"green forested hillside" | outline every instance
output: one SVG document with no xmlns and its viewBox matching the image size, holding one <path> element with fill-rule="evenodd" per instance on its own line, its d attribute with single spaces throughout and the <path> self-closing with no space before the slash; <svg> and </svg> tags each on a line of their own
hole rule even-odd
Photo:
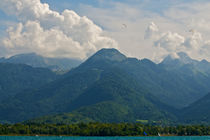
<svg viewBox="0 0 210 140">
<path fill-rule="evenodd" d="M 209 94 L 192 104 L 187 107 L 182 109 L 181 119 L 184 123 L 188 123 L 193 124 L 193 123 L 198 124 L 198 123 L 203 124 L 210 124 L 210 108 L 209 110 L 210 104 L 210 92 Z"/>
<path fill-rule="evenodd" d="M 170 97 L 174 98 L 175 106 L 179 106 L 180 103 L 185 106 L 180 106 L 180 108 L 185 107 L 191 104 L 204 96 L 209 92 L 210 92 L 210 76 L 209 72 L 210 68 L 210 63 L 205 60 L 200 61 L 191 59 L 187 54 L 183 53 L 178 53 L 178 54 L 180 58 L 178 59 L 173 59 L 169 56 L 164 59 L 159 65 L 159 67 L 161 67 L 165 69 L 169 74 L 165 75 L 165 74 L 160 76 L 164 77 L 162 79 L 165 79 L 172 82 L 167 82 L 164 80 L 164 89 L 166 89 L 170 91 L 169 99 Z M 170 98 L 169 101 L 170 103 Z"/>
<path fill-rule="evenodd" d="M 115 122 L 136 122 L 136 120 L 149 120 L 166 122 L 170 120 L 171 121 L 175 121 L 175 116 L 171 113 L 173 109 L 161 103 L 158 99 L 138 85 L 135 81 L 120 71 L 115 69 L 115 70 L 111 72 L 107 71 L 106 73 L 102 73 L 101 77 L 102 77 L 100 81 L 95 82 L 94 85 L 85 90 L 86 91 L 75 99 L 71 104 L 66 108 L 74 111 L 68 114 L 63 114 L 56 116 L 42 117 L 39 119 L 34 120 L 31 122 L 38 122 L 61 123 L 71 123 L 83 121 Z"/>
<path fill-rule="evenodd" d="M 14 96 L 16 94 L 24 90 L 32 88 L 37 88 L 46 84 L 56 79 L 57 76 L 54 73 L 47 69 L 41 68 L 33 68 L 30 66 L 20 64 L 0 63 L 0 100 L 2 100 L 8 97 Z"/>
</svg>

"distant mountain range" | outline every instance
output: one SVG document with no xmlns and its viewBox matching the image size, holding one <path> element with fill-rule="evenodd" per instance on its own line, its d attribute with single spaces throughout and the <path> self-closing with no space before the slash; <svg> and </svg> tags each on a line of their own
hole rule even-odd
<svg viewBox="0 0 210 140">
<path fill-rule="evenodd" d="M 178 53 L 179 58 L 175 59 L 170 56 L 166 57 L 160 64 L 156 64 L 147 59 L 139 60 L 135 58 L 129 58 L 124 55 L 115 49 L 102 49 L 96 53 L 79 66 L 56 78 L 52 82 L 47 82 L 43 85 L 19 92 L 5 99 L 0 102 L 0 121 L 18 122 L 33 119 L 29 122 L 58 123 L 71 123 L 81 121 L 119 122 L 134 122 L 137 120 L 149 120 L 153 122 L 178 123 L 190 123 L 201 122 L 210 123 L 209 118 L 210 110 L 206 109 L 209 104 L 210 76 L 208 69 L 210 69 L 209 62 L 205 61 L 198 61 L 192 59 L 184 53 Z M 201 112 L 196 112 L 199 107 Z M 194 115 L 192 118 L 190 114 Z"/>
<path fill-rule="evenodd" d="M 170 55 L 167 56 L 160 64 L 160 65 L 165 66 L 166 69 L 170 70 L 177 69 L 175 70 L 182 68 L 184 66 L 192 67 L 197 71 L 203 72 L 206 73 L 208 73 L 209 75 L 210 71 L 210 62 L 209 62 L 204 59 L 201 61 L 195 60 L 190 58 L 186 53 L 182 52 L 178 53 L 178 58 L 174 58 Z"/>
<path fill-rule="evenodd" d="M 9 58 L 0 58 L 0 63 L 8 63 L 21 64 L 25 64 L 29 65 L 33 67 L 37 67 L 48 68 L 55 71 L 60 70 L 66 71 L 71 69 L 72 68 L 77 67 L 80 63 L 81 65 L 82 61 L 74 59 L 66 58 L 52 58 L 44 57 L 35 53 L 29 53 L 27 54 L 20 54 L 13 56 Z"/>
</svg>

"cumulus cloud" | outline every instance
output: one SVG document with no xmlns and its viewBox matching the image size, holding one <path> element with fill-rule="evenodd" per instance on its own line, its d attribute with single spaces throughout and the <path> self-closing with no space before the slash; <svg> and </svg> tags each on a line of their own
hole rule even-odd
<svg viewBox="0 0 210 140">
<path fill-rule="evenodd" d="M 173 53 L 171 53 L 170 56 L 172 59 L 179 59 L 181 57 L 175 52 Z"/>
<path fill-rule="evenodd" d="M 187 38 L 185 42 L 184 43 L 185 46 L 189 49 L 197 49 L 195 50 L 200 49 L 201 45 L 202 47 L 203 39 L 201 33 L 197 32 L 198 31 L 193 31 L 191 36 Z"/>
<path fill-rule="evenodd" d="M 186 32 L 189 33 L 185 36 L 178 33 L 169 31 L 165 32 L 161 32 L 160 30 L 152 30 L 151 25 L 151 23 L 148 26 L 147 30 L 145 31 L 145 35 L 148 35 L 148 31 L 155 32 L 156 34 L 155 38 L 151 36 L 149 38 L 153 43 L 153 47 L 157 47 L 162 52 L 156 52 L 154 57 L 158 57 L 160 61 L 161 59 L 159 58 L 164 58 L 165 56 L 170 55 L 174 57 L 174 58 L 178 58 L 177 55 L 178 52 L 184 52 L 190 55 L 195 56 L 200 56 L 200 58 L 207 58 L 208 60 L 210 53 L 209 54 L 210 46 L 210 41 L 205 41 L 205 39 L 203 38 L 201 33 L 195 30 L 191 30 Z M 155 25 L 155 23 L 152 24 L 153 25 Z M 157 26 L 158 25 L 154 26 L 157 27 Z"/>
<path fill-rule="evenodd" d="M 16 26 L 9 27 L 8 31 L 7 29 L 8 36 L 1 41 L 3 45 L 8 54 L 22 53 L 29 52 L 33 52 L 50 57 L 70 57 L 84 59 L 98 50 L 102 48 L 117 48 L 117 43 L 112 39 L 103 35 L 103 30 L 86 17 L 81 17 L 72 10 L 65 10 L 61 13 L 59 13 L 50 9 L 48 4 L 39 2 L 41 0 L 2 0 L 0 6 L 6 13 L 12 15 L 16 15 L 19 22 Z"/>
<path fill-rule="evenodd" d="M 202 47 L 200 51 L 201 54 L 205 56 L 206 56 L 207 59 L 210 55 L 210 50 L 209 52 L 210 48 L 210 40 L 208 40 L 206 41 L 205 42 Z"/>
<path fill-rule="evenodd" d="M 164 48 L 166 50 L 169 52 L 172 52 L 181 51 L 183 48 L 182 44 L 185 42 L 185 38 L 177 33 L 173 33 L 169 31 L 170 32 L 164 33 L 162 34 L 158 40 L 154 42 L 155 46 Z"/>
<path fill-rule="evenodd" d="M 203 3 L 203 2 L 192 1 L 168 2 L 162 3 L 161 5 L 157 5 L 154 1 L 148 2 L 149 1 L 122 2 L 118 1 L 118 2 L 112 0 L 110 1 L 103 1 L 100 6 L 97 6 L 89 4 L 84 4 L 84 3 L 79 6 L 80 10 L 79 11 L 84 15 L 86 15 L 102 26 L 105 30 L 105 34 L 113 38 L 118 41 L 119 45 L 121 51 L 127 55 L 134 57 L 138 57 L 139 59 L 148 58 L 156 62 L 160 62 L 162 58 L 173 52 L 167 50 L 174 50 L 169 47 L 158 47 L 154 45 L 154 42 L 158 42 L 159 39 L 165 35 L 166 37 L 169 31 L 170 36 L 176 36 L 175 34 L 185 39 L 184 43 L 180 43 L 181 46 L 177 45 L 174 40 L 169 42 L 173 46 L 177 46 L 177 50 L 185 51 L 183 52 L 190 54 L 191 58 L 200 59 L 205 57 L 199 55 L 199 49 L 195 51 L 192 46 L 195 48 L 202 48 L 202 43 L 196 46 L 197 41 L 190 37 L 193 35 L 188 31 L 191 29 L 195 29 L 201 33 L 202 33 L 203 42 L 209 38 L 210 30 L 210 24 L 209 11 L 210 3 L 208 2 Z M 122 24 L 127 24 L 127 28 L 122 30 Z M 150 27 L 147 26 L 150 21 Z M 163 41 L 161 45 L 166 44 Z M 184 45 L 190 45 L 188 47 Z M 179 37 L 175 37 L 176 39 Z M 151 8 L 144 8 L 149 7 Z"/>
<path fill-rule="evenodd" d="M 157 25 L 153 22 L 151 22 L 147 28 L 145 32 L 144 38 L 147 39 L 153 39 L 158 38 L 159 34 L 159 29 Z"/>
</svg>

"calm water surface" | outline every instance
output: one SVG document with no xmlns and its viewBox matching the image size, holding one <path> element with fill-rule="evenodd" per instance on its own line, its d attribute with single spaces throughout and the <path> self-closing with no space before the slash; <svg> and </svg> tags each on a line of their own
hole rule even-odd
<svg viewBox="0 0 210 140">
<path fill-rule="evenodd" d="M 0 136 L 0 140 L 210 140 L 210 136 L 205 137 L 201 136 L 203 137 L 39 137 L 41 136 L 35 137 L 19 136 L 15 137 L 17 136 Z"/>
</svg>

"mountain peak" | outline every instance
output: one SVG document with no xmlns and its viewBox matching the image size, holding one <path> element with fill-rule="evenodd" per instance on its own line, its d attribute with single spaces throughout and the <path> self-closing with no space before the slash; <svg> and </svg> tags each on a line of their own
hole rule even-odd
<svg viewBox="0 0 210 140">
<path fill-rule="evenodd" d="M 178 52 L 177 55 L 182 58 L 190 58 L 187 53 L 183 52 Z"/>
<path fill-rule="evenodd" d="M 179 60 L 183 63 L 185 64 L 194 63 L 195 60 L 191 59 L 185 52 L 180 52 L 176 54 L 179 56 Z"/>
<path fill-rule="evenodd" d="M 93 59 L 96 60 L 102 60 L 117 61 L 119 62 L 125 60 L 127 57 L 121 53 L 116 49 L 112 48 L 110 49 L 106 49 L 104 48 L 100 50 L 93 55 L 90 59 L 93 60 Z"/>
<path fill-rule="evenodd" d="M 175 62 L 178 63 L 179 57 L 180 56 L 174 57 L 173 55 L 170 55 L 166 56 L 160 64 L 168 65 L 173 63 L 174 65 Z"/>
<path fill-rule="evenodd" d="M 204 59 L 200 61 L 202 62 L 200 63 L 205 64 L 209 64 L 209 62 L 205 59 Z"/>
<path fill-rule="evenodd" d="M 164 64 L 176 64 L 174 63 L 179 64 L 194 64 L 199 61 L 193 59 L 189 57 L 187 53 L 183 52 L 181 52 L 174 54 L 170 54 L 166 57 L 165 58 L 161 63 Z"/>
</svg>

